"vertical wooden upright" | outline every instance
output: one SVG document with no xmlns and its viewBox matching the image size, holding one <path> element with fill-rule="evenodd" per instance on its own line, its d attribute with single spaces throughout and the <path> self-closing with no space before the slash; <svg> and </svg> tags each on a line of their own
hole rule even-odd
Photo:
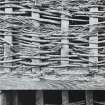
<svg viewBox="0 0 105 105">
<path fill-rule="evenodd" d="M 92 34 L 91 35 L 89 39 L 89 47 L 91 48 L 89 53 L 90 57 L 89 56 L 89 61 L 94 63 L 97 64 L 98 62 L 98 33 L 94 34 L 95 35 Z M 89 91 L 89 90 L 85 92 L 86 94 L 86 105 L 93 105 L 93 91 Z M 92 16 L 89 20 L 89 24 L 91 25 L 90 27 L 90 33 L 93 33 L 91 32 L 96 28 L 93 26 L 92 25 L 97 23 L 98 23 L 98 18 L 93 18 Z M 92 72 L 97 72 L 98 71 L 98 67 L 91 67 L 92 65 L 93 64 L 89 63 L 89 67 L 90 65 L 89 70 L 90 74 Z M 98 8 L 90 8 L 90 12 L 94 12 L 92 13 L 97 12 L 98 12 Z"/>
<path fill-rule="evenodd" d="M 43 92 L 42 90 L 36 90 L 36 105 L 44 105 Z M 40 14 L 38 13 L 36 13 L 32 12 L 32 18 L 38 20 L 40 18 Z M 40 25 L 39 22 L 35 21 L 34 23 L 34 27 L 39 28 Z M 34 63 L 38 63 L 37 64 L 41 61 L 37 59 L 31 61 Z M 33 68 L 34 69 L 31 71 L 36 71 L 41 69 L 39 68 Z M 39 0 L 35 0 L 34 4 L 35 3 L 34 5 L 39 2 L 37 1 Z M 38 38 L 34 37 L 32 37 L 36 40 L 38 40 Z M 37 43 L 33 43 L 36 44 L 38 46 L 40 45 Z M 34 11 L 34 8 L 33 9 Z M 37 49 L 36 50 L 37 52 Z"/>
<path fill-rule="evenodd" d="M 62 93 L 62 105 L 70 105 L 69 100 L 69 92 L 67 90 L 63 90 Z"/>
<path fill-rule="evenodd" d="M 15 91 L 14 95 L 13 96 L 13 105 L 19 105 L 18 92 L 19 91 Z"/>
<path fill-rule="evenodd" d="M 93 91 L 89 90 L 85 91 L 85 95 L 86 97 L 85 96 L 86 101 L 86 105 L 93 105 Z"/>
<path fill-rule="evenodd" d="M 65 56 L 69 55 L 69 44 L 68 46 L 69 40 L 67 39 L 69 27 L 69 21 L 67 16 L 66 18 L 66 16 L 62 14 L 61 17 L 61 30 L 65 37 L 64 40 L 63 38 L 61 42 L 63 43 L 67 43 L 63 45 L 61 51 L 61 56 Z M 68 91 L 63 90 L 65 91 L 63 91 L 62 89 L 62 105 L 69 105 L 69 96 L 68 93 L 69 95 Z M 70 58 L 61 58 L 61 65 L 68 65 L 69 64 L 69 60 L 68 59 Z M 63 5 L 65 5 L 65 1 L 67 0 L 62 0 L 62 12 L 68 12 L 63 10 Z"/>
<path fill-rule="evenodd" d="M 0 105 L 7 105 L 7 99 L 6 95 L 4 91 L 0 91 Z"/>
<path fill-rule="evenodd" d="M 11 45 L 4 44 L 4 56 L 9 56 L 11 55 L 10 46 Z M 12 36 L 10 35 L 12 35 L 11 31 L 10 31 L 3 33 L 7 36 L 5 36 L 5 40 L 11 44 L 12 44 Z M 11 13 L 13 11 L 12 8 L 5 8 L 5 13 Z M 5 71 L 8 72 L 11 70 L 9 68 L 5 68 Z M 10 57 L 7 59 L 8 58 L 3 59 L 6 61 L 12 59 Z M 3 66 L 11 66 L 10 62 L 8 65 L 7 63 Z M 5 16 L 5 18 L 8 18 L 8 16 Z M 8 28 L 9 24 L 9 22 L 7 25 Z M 5 2 L 7 1 L 9 0 L 5 0 Z"/>
<path fill-rule="evenodd" d="M 36 93 L 36 105 L 44 105 L 44 100 L 43 91 L 41 90 L 37 90 Z"/>
<path fill-rule="evenodd" d="M 4 96 L 1 90 L 0 93 L 0 105 L 4 105 L 3 102 L 3 100 L 4 102 L 3 97 Z"/>
<path fill-rule="evenodd" d="M 89 61 L 94 63 L 97 64 L 98 62 L 98 33 L 94 34 L 95 35 L 92 34 L 91 35 L 89 39 L 89 47 L 91 48 L 89 54 L 90 54 Z M 93 30 L 96 29 L 94 28 L 96 27 L 92 26 L 93 24 L 97 24 L 98 22 L 98 18 L 94 18 L 92 16 L 89 20 L 89 24 L 91 25 L 90 27 L 90 33 L 92 33 Z M 96 72 L 98 71 L 98 67 L 90 67 L 90 70 L 88 71 L 92 72 L 95 71 L 93 72 L 97 71 Z M 97 12 L 98 12 L 98 8 L 92 8 L 91 7 L 90 12 L 94 12 L 92 13 Z M 92 66 L 91 62 L 90 64 L 89 62 L 89 66 Z"/>
<path fill-rule="evenodd" d="M 61 23 L 61 29 L 62 33 L 64 33 L 65 38 L 61 40 L 63 41 L 60 42 L 65 43 L 67 43 L 63 45 L 61 51 L 61 56 L 65 56 L 69 55 L 69 45 L 66 44 L 70 42 L 69 41 L 67 38 L 69 27 L 69 20 L 65 20 L 68 19 L 65 15 L 62 14 L 61 17 L 62 18 Z M 70 58 L 62 58 L 61 60 L 61 64 L 64 65 L 65 65 L 69 64 L 69 60 L 68 59 Z M 65 12 L 66 12 L 66 11 L 65 10 Z"/>
<path fill-rule="evenodd" d="M 38 20 L 40 18 L 40 14 L 38 13 L 36 13 L 32 12 L 32 18 Z M 39 22 L 35 21 L 34 22 L 33 21 L 34 25 L 35 28 L 39 28 L 40 25 Z M 37 64 L 41 62 L 40 61 L 39 59 L 33 59 L 32 62 Z M 32 8 L 33 12 L 34 10 L 34 8 L 37 3 L 38 3 L 38 0 L 34 0 L 33 10 Z M 33 72 L 38 71 L 41 69 L 37 67 L 38 68 L 33 68 L 32 72 L 33 70 Z M 37 43 L 33 42 L 33 44 L 36 44 L 34 45 L 39 46 L 39 43 L 35 42 Z M 38 40 L 38 38 L 34 37 L 33 38 L 34 40 Z M 36 50 L 37 52 L 37 47 Z M 40 56 L 39 54 L 38 57 Z M 34 47 L 34 49 L 35 49 L 35 48 Z"/>
</svg>

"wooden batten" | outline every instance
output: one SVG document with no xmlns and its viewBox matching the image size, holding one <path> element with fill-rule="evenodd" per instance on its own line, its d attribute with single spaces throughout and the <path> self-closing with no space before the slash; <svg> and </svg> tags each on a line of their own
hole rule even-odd
<svg viewBox="0 0 105 105">
<path fill-rule="evenodd" d="M 90 37 L 89 40 L 89 47 L 92 48 L 94 48 L 90 50 L 89 55 L 90 53 L 89 61 L 94 63 L 97 64 L 98 64 L 98 49 L 94 49 L 97 48 L 98 48 L 98 33 L 96 33 L 96 34 Z M 90 34 L 92 35 L 93 30 L 96 29 L 94 28 L 96 27 L 91 25 L 99 23 L 98 22 L 98 18 L 96 18 L 90 17 L 89 22 L 90 26 L 91 24 L 90 29 Z M 98 67 L 90 67 L 89 71 L 91 72 L 95 71 L 93 72 L 96 72 L 98 71 Z M 98 8 L 92 8 L 91 7 L 90 12 L 98 12 Z M 89 62 L 89 66 L 92 66 L 91 62 L 90 64 Z M 97 43 L 97 44 L 96 45 L 96 43 Z"/>
<path fill-rule="evenodd" d="M 4 44 L 4 56 L 10 56 L 11 54 L 10 47 L 11 44 L 12 46 L 12 36 L 11 35 L 12 33 L 8 31 L 8 32 L 3 33 L 7 35 L 5 37 L 5 41 L 7 41 L 10 45 Z M 5 8 L 5 13 L 12 13 L 13 9 L 12 11 L 12 8 Z M 11 66 L 13 64 L 7 63 L 5 64 L 3 65 L 5 66 Z M 10 68 L 4 68 L 6 69 L 3 71 L 8 72 L 10 71 Z M 5 58 L 4 61 L 10 60 L 12 58 L 10 57 L 9 58 Z M 8 0 L 5 0 L 6 3 Z M 6 19 L 8 16 L 5 16 Z M 9 26 L 9 24 L 6 25 Z"/>
<path fill-rule="evenodd" d="M 62 93 L 62 105 L 70 105 L 69 100 L 69 92 L 67 90 L 63 90 Z"/>
<path fill-rule="evenodd" d="M 85 91 L 85 93 L 86 105 L 93 105 L 93 91 L 89 90 Z"/>
<path fill-rule="evenodd" d="M 18 92 L 19 91 L 15 91 L 14 95 L 13 104 L 14 105 L 19 105 Z"/>
<path fill-rule="evenodd" d="M 0 105 L 8 105 L 7 98 L 6 94 L 4 93 L 6 92 L 0 91 Z"/>
<path fill-rule="evenodd" d="M 91 36 L 90 35 L 89 42 L 89 47 L 92 48 L 94 49 L 91 49 L 89 53 L 90 54 L 89 61 L 94 63 L 98 64 L 98 49 L 95 49 L 93 48 L 98 48 L 98 33 L 94 34 L 96 35 Z M 86 91 L 86 105 L 93 105 L 93 91 Z M 92 35 L 92 33 L 95 28 L 95 27 L 91 25 L 99 23 L 98 22 L 98 18 L 96 18 L 90 17 L 89 22 L 90 26 L 91 24 L 90 29 L 90 34 Z M 89 63 L 89 67 L 90 65 L 89 70 L 90 73 L 95 72 L 99 71 L 98 70 L 98 67 L 91 67 L 92 65 L 93 64 Z M 90 12 L 98 12 L 98 8 L 90 8 Z"/>
<path fill-rule="evenodd" d="M 61 21 L 61 30 L 63 34 L 65 34 L 66 37 L 68 35 L 69 25 L 69 21 L 64 19 L 67 18 L 65 15 L 61 15 L 62 20 Z M 65 56 L 69 55 L 69 45 L 65 44 L 67 45 L 63 45 L 61 51 L 61 56 Z M 61 60 L 61 64 L 64 65 L 70 64 L 69 63 L 69 61 L 63 61 L 70 58 L 62 58 Z M 65 39 L 62 39 L 61 43 L 69 43 L 69 39 L 68 41 L 67 38 L 63 38 Z"/>
<path fill-rule="evenodd" d="M 61 19 L 61 29 L 62 33 L 66 36 L 68 35 L 69 25 L 69 21 L 67 16 L 66 18 L 66 16 L 62 14 L 61 17 L 62 21 Z M 68 91 L 62 91 L 62 105 L 69 105 L 69 100 Z M 63 45 L 61 51 L 61 56 L 65 56 L 69 55 L 69 45 Z M 68 65 L 69 64 L 69 60 L 66 60 L 70 58 L 62 58 L 61 61 L 61 65 Z M 65 38 L 61 40 L 61 43 L 69 43 L 69 41 L 65 36 Z M 62 0 L 62 6 L 65 5 L 65 0 Z M 64 11 L 63 8 L 62 11 Z M 66 10 L 65 13 L 67 12 Z"/>
<path fill-rule="evenodd" d="M 3 105 L 3 94 L 0 90 L 0 105 Z"/>
<path fill-rule="evenodd" d="M 40 15 L 41 14 L 32 12 L 32 18 L 36 20 L 39 20 L 40 16 Z M 40 25 L 38 21 L 33 21 L 34 25 L 35 28 L 38 29 Z M 38 59 L 34 59 L 31 61 L 35 64 L 41 63 L 40 62 L 40 60 Z M 37 67 L 32 69 L 33 72 L 38 71 L 41 69 Z M 35 5 L 38 3 L 38 0 L 34 0 L 34 4 L 32 9 L 34 10 Z M 37 43 L 34 42 L 32 43 L 39 47 L 39 43 L 35 42 Z M 33 39 L 37 41 L 38 39 L 39 41 L 39 38 L 33 37 Z M 40 55 L 37 55 L 38 58 Z M 38 50 L 37 48 L 36 51 Z"/>
<path fill-rule="evenodd" d="M 41 90 L 37 90 L 36 93 L 36 100 L 35 98 L 36 102 L 36 105 L 44 105 L 44 100 L 43 91 Z"/>
<path fill-rule="evenodd" d="M 68 16 L 67 18 L 63 13 L 61 16 L 62 21 L 61 19 L 61 29 L 62 33 L 66 36 L 68 36 L 69 24 Z M 65 44 L 67 45 L 63 45 L 61 51 L 61 56 L 65 56 L 69 55 L 69 45 Z M 70 64 L 69 63 L 69 61 L 63 61 L 68 59 L 70 58 L 62 58 L 61 60 L 61 64 L 64 65 Z M 61 40 L 61 43 L 69 43 L 69 41 L 65 36 L 65 38 Z M 62 6 L 65 5 L 65 0 L 62 0 Z M 62 10 L 64 13 L 63 7 Z M 67 13 L 67 11 L 64 12 Z"/>
</svg>

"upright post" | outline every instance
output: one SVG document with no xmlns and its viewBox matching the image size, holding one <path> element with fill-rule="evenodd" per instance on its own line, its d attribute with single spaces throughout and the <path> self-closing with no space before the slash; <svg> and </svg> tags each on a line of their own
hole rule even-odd
<svg viewBox="0 0 105 105">
<path fill-rule="evenodd" d="M 89 90 L 87 90 L 86 89 L 85 94 L 86 98 L 85 96 L 86 101 L 86 105 L 93 105 L 93 91 Z"/>
<path fill-rule="evenodd" d="M 62 93 L 62 105 L 70 105 L 69 100 L 69 92 L 67 90 L 63 90 Z"/>
<path fill-rule="evenodd" d="M 69 40 L 67 39 L 69 27 L 69 22 L 68 17 L 67 17 L 63 14 L 61 14 L 61 30 L 65 37 L 63 37 L 65 38 L 60 41 L 63 43 L 67 43 L 63 45 L 61 51 L 61 57 L 64 56 L 70 55 L 69 54 L 69 45 L 66 44 L 69 43 Z M 69 103 L 69 98 L 68 91 L 62 91 L 62 105 L 68 105 Z M 68 59 L 70 58 L 61 58 L 61 65 L 68 65 L 69 64 L 69 60 Z M 65 0 L 62 0 L 62 12 L 64 12 L 63 7 L 64 4 L 65 6 Z M 66 10 L 65 12 L 67 12 Z"/>
<path fill-rule="evenodd" d="M 32 12 L 32 18 L 38 20 L 40 18 L 40 14 L 38 13 L 36 13 Z M 32 23 L 34 23 L 34 27 L 39 28 L 40 25 L 39 22 L 35 21 Z M 32 62 L 36 64 L 40 63 L 40 60 L 38 59 L 33 59 Z M 38 71 L 41 69 L 38 67 L 32 69 L 33 72 Z M 35 4 L 39 3 L 38 2 L 38 0 L 34 0 L 34 4 L 33 9 L 34 11 Z M 32 43 L 39 47 L 40 44 L 36 42 L 37 43 L 34 42 Z M 40 38 L 33 37 L 34 40 L 38 40 Z M 36 47 L 36 52 L 38 50 Z M 37 55 L 38 58 L 40 55 Z"/>
<path fill-rule="evenodd" d="M 92 65 L 94 64 L 90 63 L 90 62 L 94 62 L 92 63 L 97 64 L 98 62 L 98 33 L 93 34 L 95 35 L 90 34 L 93 35 L 89 37 L 89 47 L 91 48 L 89 53 L 90 57 L 89 55 L 89 70 L 90 74 L 92 72 L 97 72 L 98 71 L 98 67 L 96 65 L 96 67 Z M 86 91 L 86 105 L 93 105 L 93 91 Z M 92 33 L 92 32 L 95 28 L 95 27 L 91 25 L 98 23 L 98 18 L 96 18 L 90 17 L 89 21 L 90 27 L 90 33 Z M 92 13 L 97 12 L 98 12 L 98 8 L 96 7 L 92 8 L 90 8 L 90 12 L 94 12 Z"/>
<path fill-rule="evenodd" d="M 6 57 L 11 55 L 10 45 L 4 44 L 4 56 Z M 5 39 L 5 40 L 11 44 L 12 44 L 12 35 L 11 37 L 12 34 L 10 30 L 7 31 L 9 32 L 5 32 L 5 36 L 6 34 Z M 12 11 L 12 8 L 5 8 L 5 13 L 12 13 L 13 9 Z M 3 65 L 6 66 L 11 66 L 13 64 L 8 63 L 10 64 L 7 63 Z M 8 72 L 11 70 L 9 68 L 4 68 L 6 69 L 3 71 Z M 8 57 L 10 58 L 5 58 L 4 61 L 10 60 L 12 58 Z M 5 16 L 5 18 L 8 18 L 8 16 Z M 9 22 L 7 25 L 8 28 L 9 24 Z M 9 0 L 5 0 L 5 2 L 7 1 Z"/>
<path fill-rule="evenodd" d="M 89 62 L 93 62 L 94 64 L 98 64 L 98 33 L 93 34 L 95 35 L 90 34 L 92 35 L 89 37 L 89 45 L 90 49 L 89 56 L 90 54 L 89 61 Z M 93 25 L 97 23 L 98 23 L 98 18 L 96 18 L 90 17 L 89 21 L 90 27 L 90 33 L 92 33 L 92 32 L 95 28 L 96 27 L 92 26 Z M 90 65 L 89 69 L 90 73 L 93 72 L 97 71 L 96 72 L 98 71 L 98 67 L 94 67 L 92 63 L 89 63 L 89 67 Z M 98 8 L 92 8 L 91 7 L 90 12 L 94 12 L 92 13 L 97 12 L 98 12 Z"/>
<path fill-rule="evenodd" d="M 37 90 L 36 93 L 36 105 L 44 105 L 44 104 L 43 91 L 41 90 Z"/>
</svg>

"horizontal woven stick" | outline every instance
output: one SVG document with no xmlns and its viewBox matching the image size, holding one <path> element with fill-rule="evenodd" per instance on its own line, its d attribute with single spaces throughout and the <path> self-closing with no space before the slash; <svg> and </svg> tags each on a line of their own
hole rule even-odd
<svg viewBox="0 0 105 105">
<path fill-rule="evenodd" d="M 29 18 L 32 20 L 35 20 L 40 22 L 44 22 L 54 24 L 60 25 L 60 22 L 54 20 L 44 19 L 40 18 L 40 19 Z"/>
<path fill-rule="evenodd" d="M 49 54 L 57 52 L 55 51 L 47 51 L 41 50 L 37 50 L 35 54 L 35 55 L 38 54 Z"/>
<path fill-rule="evenodd" d="M 103 15 L 104 11 L 92 12 L 87 12 L 79 11 L 74 13 L 75 16 L 78 15 L 91 16 L 98 16 L 96 15 L 100 16 L 98 15 Z"/>
<path fill-rule="evenodd" d="M 15 69 L 21 67 L 20 65 L 12 66 L 6 66 L 0 65 L 0 68 L 10 68 Z M 1 73 L 0 72 L 0 74 L 1 74 Z"/>
<path fill-rule="evenodd" d="M 80 56 L 84 57 L 82 56 L 87 57 L 105 57 L 105 55 L 103 54 L 94 55 L 82 54 L 78 53 L 77 55 Z"/>
<path fill-rule="evenodd" d="M 80 14 L 81 15 L 77 14 L 79 15 L 76 14 L 77 17 L 81 16 L 85 17 L 89 17 L 98 18 L 104 19 L 105 17 L 103 16 L 92 15 Z"/>
<path fill-rule="evenodd" d="M 75 57 L 79 57 L 76 55 L 68 55 L 64 56 L 58 55 L 50 55 L 48 56 L 55 58 L 53 57 L 58 58 L 60 57 L 64 58 Z"/>
<path fill-rule="evenodd" d="M 0 32 L 8 32 L 11 30 L 4 29 L 0 29 Z M 20 31 L 12 30 L 11 31 L 11 32 L 15 32 L 13 33 L 17 32 L 18 33 Z M 8 36 L 12 36 L 10 35 L 12 34 L 8 35 Z M 4 33 L 4 35 L 5 35 L 5 34 Z"/>
<path fill-rule="evenodd" d="M 98 104 L 105 105 L 105 102 L 94 101 L 94 103 Z"/>
<path fill-rule="evenodd" d="M 22 37 L 21 36 L 20 40 L 24 40 L 32 42 L 38 42 L 38 43 L 42 42 L 47 43 L 51 41 L 49 40 L 43 40 L 45 39 L 41 40 L 36 40 L 32 38 Z"/>
<path fill-rule="evenodd" d="M 0 64 L 7 63 L 17 62 L 23 60 L 21 59 L 11 59 L 13 60 L 1 61 L 0 60 Z"/>
<path fill-rule="evenodd" d="M 19 46 L 22 50 L 22 48 L 26 48 L 30 47 L 31 48 L 35 48 L 40 49 L 38 48 L 43 48 L 48 47 L 46 48 L 54 49 L 55 47 L 59 48 L 57 47 L 61 48 L 61 44 L 55 44 L 57 45 L 51 44 L 44 44 L 46 45 L 43 44 L 39 46 L 40 45 L 37 46 L 33 44 L 29 43 L 27 43 L 27 44 L 23 42 L 24 43 L 20 42 L 20 45 L 17 46 L 17 49 Z M 15 45 L 14 47 L 16 47 Z M 1 47 L 2 47 L 2 46 L 1 45 Z"/>
<path fill-rule="evenodd" d="M 32 63 L 21 61 L 20 62 L 21 64 L 29 66 L 46 66 L 56 63 L 56 61 L 54 62 L 48 62 L 40 63 L 36 64 L 38 63 L 34 64 L 36 63 Z"/>
<path fill-rule="evenodd" d="M 103 49 L 105 47 L 93 47 L 95 48 L 91 47 L 85 47 L 87 46 L 83 47 L 85 46 L 79 46 L 75 45 L 73 46 L 77 48 L 88 49 Z"/>
<path fill-rule="evenodd" d="M 0 1 L 0 5 L 3 4 L 1 5 L 6 4 L 19 4 L 19 1 L 4 1 L 6 2 Z"/>
<path fill-rule="evenodd" d="M 20 5 L 21 3 L 29 3 L 28 1 L 24 1 L 22 0 L 22 1 L 17 1 L 15 0 L 15 1 L 0 1 L 0 5 L 3 5 L 3 4 L 17 4 Z M 31 2 L 30 3 L 31 3 Z"/>
<path fill-rule="evenodd" d="M 36 13 L 42 14 L 50 16 L 56 16 L 56 15 L 46 11 L 41 11 L 37 9 L 30 9 L 26 8 L 24 9 L 19 9 L 19 11 L 24 11 L 22 12 L 26 11 Z"/>
<path fill-rule="evenodd" d="M 52 61 L 55 60 L 61 60 L 61 58 L 67 58 L 62 56 L 56 58 L 54 57 L 50 57 L 49 55 L 47 56 L 39 56 L 41 57 L 35 56 L 30 56 L 32 55 L 28 56 L 23 56 L 25 55 L 21 56 L 18 58 L 24 59 L 24 58 L 37 59 L 47 59 Z M 85 59 L 86 60 L 81 59 L 81 60 L 76 59 L 78 60 L 74 59 L 76 60 L 72 59 L 69 58 L 68 60 L 73 61 L 78 61 L 79 62 L 80 61 L 85 62 L 89 62 L 87 58 L 87 60 Z M 71 57 L 73 56 L 75 55 L 71 55 Z"/>
<path fill-rule="evenodd" d="M 4 4 L 6 5 L 1 5 L 0 8 L 22 8 L 20 9 L 24 8 L 22 9 L 26 8 L 21 5 L 13 4 Z"/>
<path fill-rule="evenodd" d="M 71 14 L 67 12 L 57 10 L 53 9 L 54 10 L 50 9 L 45 11 L 48 12 L 57 14 L 61 14 L 67 16 L 72 17 L 72 14 Z"/>
<path fill-rule="evenodd" d="M 79 60 L 77 59 L 78 60 L 71 59 L 65 59 L 62 61 L 68 61 L 77 63 L 76 62 L 84 63 L 88 63 L 90 61 L 86 60 L 88 61 L 81 60 Z M 60 57 L 59 59 L 57 58 L 53 58 L 55 59 L 47 59 L 50 61 L 61 61 Z"/>
<path fill-rule="evenodd" d="M 87 64 L 88 65 L 80 64 L 71 64 L 67 65 L 63 65 L 53 66 L 47 66 L 50 68 L 67 68 L 71 67 L 69 68 L 74 67 L 83 68 L 94 67 L 98 67 L 95 65 L 96 66 L 92 65 L 94 66 L 90 66 Z"/>
<path fill-rule="evenodd" d="M 49 68 L 59 68 L 72 67 L 79 67 L 83 68 L 83 67 L 77 64 L 78 65 L 74 64 L 75 65 L 71 64 L 73 65 L 68 64 L 70 65 L 63 65 L 53 66 L 49 66 Z M 88 67 L 87 65 L 86 67 Z"/>
<path fill-rule="evenodd" d="M 85 104 L 85 100 L 81 100 L 83 101 L 73 102 L 68 105 L 81 105 Z"/>
<path fill-rule="evenodd" d="M 80 43 L 70 43 L 58 42 L 52 42 L 52 44 L 56 44 L 67 45 L 71 45 L 75 47 L 79 47 L 79 45 L 81 49 L 81 47 L 85 47 L 84 44 L 88 44 L 88 43 L 85 42 L 85 43 L 84 42 Z M 75 46 L 75 44 L 76 44 L 76 45 Z"/>
<path fill-rule="evenodd" d="M 0 59 L 5 58 L 17 56 L 20 56 L 22 54 L 18 53 L 12 53 L 12 54 L 8 56 L 4 56 L 4 54 L 1 58 L 0 56 Z M 0 55 L 1 55 L 1 54 L 0 53 Z"/>
<path fill-rule="evenodd" d="M 38 46 L 31 44 L 20 43 L 21 46 L 24 46 L 34 48 L 38 48 Z"/>
<path fill-rule="evenodd" d="M 42 15 L 45 19 L 46 17 L 52 19 L 63 20 L 61 19 L 65 20 L 69 20 L 82 22 L 88 22 L 88 20 L 81 19 L 77 19 L 69 18 L 67 19 L 58 17 L 54 17 L 50 16 Z"/>
<path fill-rule="evenodd" d="M 23 58 L 35 59 L 46 59 L 46 60 L 51 58 L 47 56 L 33 56 L 29 55 L 31 56 L 21 56 L 18 58 L 25 59 Z"/>
<path fill-rule="evenodd" d="M 25 12 L 14 12 L 10 13 L 0 12 L 0 15 L 23 15 L 24 14 L 25 16 Z"/>
<path fill-rule="evenodd" d="M 97 5 L 99 4 L 93 5 L 88 5 L 90 4 L 84 6 L 83 4 L 82 8 L 89 8 L 98 7 L 105 8 L 105 6 L 103 5 Z"/>
</svg>

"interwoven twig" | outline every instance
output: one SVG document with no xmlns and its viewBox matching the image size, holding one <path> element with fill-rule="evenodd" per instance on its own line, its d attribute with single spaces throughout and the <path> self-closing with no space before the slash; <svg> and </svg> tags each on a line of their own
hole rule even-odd
<svg viewBox="0 0 105 105">
<path fill-rule="evenodd" d="M 37 68 L 37 67 L 41 68 L 42 72 L 46 69 L 50 72 L 53 70 L 59 70 L 59 72 L 61 68 L 67 70 L 72 70 L 78 67 L 79 69 L 90 68 L 89 64 L 90 62 L 92 67 L 95 67 L 101 67 L 99 66 L 104 67 L 105 61 L 104 59 L 105 55 L 104 45 L 105 43 L 104 28 L 105 22 L 104 17 L 105 19 L 105 8 L 104 1 L 99 0 L 66 0 L 64 4 L 62 8 L 62 0 L 55 1 L 57 0 L 45 0 L 39 3 L 34 4 L 34 2 L 29 0 L 25 1 L 23 0 L 19 1 L 15 0 L 17 1 L 0 1 L 0 59 L 1 59 L 0 63 L 0 67 L 3 68 L 16 68 L 17 71 L 21 71 L 20 68 L 24 71 L 24 68 L 28 67 L 31 68 Z M 69 29 L 67 32 L 63 32 L 60 28 L 61 26 L 61 22 L 63 19 L 68 21 L 70 22 Z M 63 46 L 64 45 L 68 45 L 70 49 L 69 50 L 69 54 L 71 55 L 63 56 L 62 56 L 60 52 Z M 89 43 L 89 38 L 95 35 L 100 31 L 102 32 L 98 34 L 99 41 L 95 43 L 94 42 Z M 4 56 L 4 44 L 8 45 L 11 52 L 10 56 Z M 101 21 L 95 24 L 91 25 L 89 23 L 89 18 L 92 17 L 100 19 L 101 19 Z M 98 49 L 99 53 L 99 55 L 89 55 L 89 53 L 91 49 Z M 99 58 L 99 62 L 97 63 L 89 61 L 89 57 L 97 57 Z M 32 12 L 40 14 L 40 18 L 36 19 L 32 18 L 31 16 Z M 6 40 L 5 41 L 5 36 L 10 36 L 14 39 L 13 40 L 12 44 Z M 95 8 L 103 8 L 97 12 L 90 12 L 89 9 L 94 7 Z M 13 8 L 14 10 L 13 12 L 9 13 L 5 13 L 4 9 L 6 8 Z M 62 60 L 66 61 L 70 61 L 68 65 L 63 65 L 61 64 Z M 88 44 L 98 44 L 98 47 L 91 48 Z M 40 63 L 36 63 L 32 62 L 33 60 L 34 59 L 42 61 Z M 69 40 L 69 43 L 65 43 L 61 41 L 65 39 Z M 4 66 L 5 63 L 12 63 L 12 65 L 10 66 Z M 39 22 L 40 26 L 36 28 L 36 22 Z M 12 59 L 8 60 L 2 60 L 10 57 L 11 55 Z M 61 18 L 61 15 L 64 15 L 68 18 Z M 88 30 L 92 27 L 94 27 L 94 29 L 90 31 Z M 28 69 L 30 70 L 30 76 L 32 73 L 32 69 Z M 27 72 L 27 70 L 26 69 L 23 73 Z M 70 58 L 68 59 L 61 59 L 63 58 Z M 15 69 L 11 71 L 14 73 Z M 35 38 L 39 38 L 36 41 Z M 63 8 L 64 12 L 62 9 Z"/>
</svg>

